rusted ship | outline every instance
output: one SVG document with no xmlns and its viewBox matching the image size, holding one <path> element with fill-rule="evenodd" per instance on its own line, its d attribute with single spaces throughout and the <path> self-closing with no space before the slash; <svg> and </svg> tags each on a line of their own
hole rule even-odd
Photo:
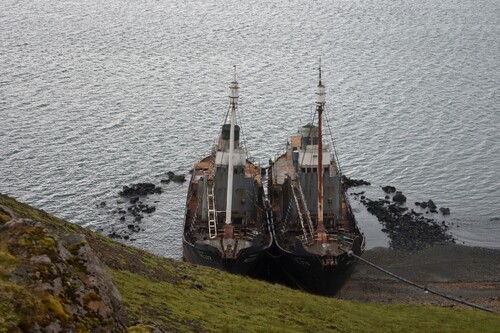
<svg viewBox="0 0 500 333">
<path fill-rule="evenodd" d="M 199 161 L 194 166 L 188 190 L 183 235 L 183 256 L 186 261 L 216 268 L 233 273 L 256 276 L 264 265 L 267 250 L 273 244 L 264 207 L 264 195 L 261 172 L 261 167 L 248 160 L 246 151 L 240 143 L 240 126 L 236 124 L 239 95 L 235 69 L 234 79 L 230 84 L 229 123 L 223 124 L 217 143 L 212 149 L 211 154 Z"/>
<path fill-rule="evenodd" d="M 287 143 L 285 152 L 270 164 L 268 186 L 269 197 L 273 220 L 273 237 L 275 241 L 272 252 L 277 264 L 275 268 L 296 286 L 308 292 L 325 295 L 334 295 L 341 287 L 351 272 L 356 260 L 351 254 L 361 255 L 365 247 L 365 239 L 358 226 L 343 188 L 341 173 L 333 145 L 323 143 L 323 114 L 325 110 L 325 87 L 322 82 L 322 74 L 320 65 L 315 114 L 312 121 L 299 129 L 299 133 L 291 137 L 291 141 Z"/>
</svg>

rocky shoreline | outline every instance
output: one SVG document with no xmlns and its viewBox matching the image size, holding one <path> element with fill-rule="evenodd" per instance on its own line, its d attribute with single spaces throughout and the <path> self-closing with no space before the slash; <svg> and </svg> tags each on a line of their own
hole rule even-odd
<svg viewBox="0 0 500 333">
<path fill-rule="evenodd" d="M 493 249 L 474 247 L 452 244 L 445 244 L 426 248 L 421 251 L 411 253 L 387 248 L 376 248 L 366 251 L 361 257 L 399 276 L 444 294 L 500 312 L 500 249 Z M 463 307 L 465 306 L 423 291 L 389 276 L 359 261 L 352 275 L 337 296 L 341 299 L 372 303 L 427 304 L 452 307 L 456 306 Z"/>
<path fill-rule="evenodd" d="M 392 186 L 382 186 L 383 198 L 374 199 L 368 198 L 364 191 L 351 192 L 351 196 L 365 206 L 368 212 L 377 217 L 382 226 L 382 230 L 389 238 L 389 248 L 378 247 L 366 251 L 362 258 L 403 278 L 435 291 L 455 298 L 500 312 L 500 249 L 492 249 L 457 245 L 449 231 L 449 227 L 444 218 L 451 213 L 448 207 L 438 207 L 432 199 L 410 204 L 403 193 Z M 342 299 L 372 303 L 427 304 L 452 307 L 457 306 L 466 306 L 438 296 L 396 279 L 362 262 L 358 262 L 352 275 L 337 296 Z M 346 188 L 370 185 L 368 181 L 350 179 L 346 177 L 343 181 Z"/>
<path fill-rule="evenodd" d="M 132 235 L 143 230 L 141 225 L 144 218 L 152 216 L 156 210 L 155 204 L 159 201 L 154 199 L 154 195 L 159 195 L 163 193 L 163 188 L 153 183 L 145 182 L 141 182 L 123 186 L 121 191 L 117 192 L 119 197 L 115 203 L 110 204 L 103 202 L 97 204 L 97 208 L 102 209 L 110 209 L 109 213 L 117 217 L 118 221 L 109 230 L 99 229 L 98 231 L 105 234 L 109 237 L 115 239 L 119 239 L 129 241 L 134 241 Z M 182 183 L 186 181 L 185 174 L 176 174 L 169 170 L 168 172 L 160 176 L 160 185 L 167 185 L 171 182 L 178 183 Z"/>
<path fill-rule="evenodd" d="M 449 232 L 449 227 L 444 220 L 444 216 L 450 214 L 450 209 L 445 207 L 438 208 L 432 199 L 412 204 L 407 203 L 407 197 L 393 186 L 381 186 L 382 193 L 384 197 L 376 199 L 369 198 L 363 190 L 358 192 L 349 192 L 351 196 L 365 206 L 368 212 L 376 217 L 382 226 L 382 231 L 390 238 L 389 245 L 393 249 L 411 252 L 419 251 L 427 247 L 439 244 L 454 243 L 455 241 L 453 237 Z M 370 186 L 371 184 L 363 179 L 357 180 L 343 176 L 342 180 L 344 187 L 349 188 L 364 186 Z"/>
</svg>

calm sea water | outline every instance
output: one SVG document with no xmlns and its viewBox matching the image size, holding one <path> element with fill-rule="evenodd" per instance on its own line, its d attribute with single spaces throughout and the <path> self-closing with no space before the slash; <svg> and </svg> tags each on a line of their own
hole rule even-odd
<svg viewBox="0 0 500 333">
<path fill-rule="evenodd" d="M 33 1 L 3 0 L 0 5 L 0 191 L 80 225 L 106 231 L 124 227 L 111 210 L 117 207 L 117 193 L 123 185 L 146 180 L 157 184 L 165 172 L 187 173 L 196 159 L 208 153 L 228 107 L 228 86 L 235 63 L 240 85 L 240 117 L 249 153 L 263 164 L 282 150 L 288 136 L 310 117 L 317 80 L 318 57 L 321 57 L 327 91 L 327 106 L 343 170 L 348 176 L 373 182 L 367 190 L 372 197 L 383 196 L 379 186 L 392 185 L 406 193 L 410 202 L 432 199 L 440 206 L 450 207 L 452 215 L 447 219 L 460 243 L 500 248 L 500 12 L 499 0 L 343 0 L 235 1 L 113 0 Z M 163 194 L 149 197 L 149 203 L 156 205 L 157 211 L 142 221 L 143 231 L 134 235 L 135 245 L 168 257 L 180 258 L 182 222 L 187 183 L 165 185 Z M 384 243 L 379 223 L 355 202 L 355 209 L 371 247 Z M 102 209 L 95 206 L 104 200 L 108 205 Z"/>
</svg>

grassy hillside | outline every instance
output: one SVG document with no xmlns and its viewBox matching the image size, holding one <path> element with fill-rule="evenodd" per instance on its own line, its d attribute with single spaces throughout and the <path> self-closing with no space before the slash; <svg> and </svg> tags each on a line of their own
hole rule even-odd
<svg viewBox="0 0 500 333">
<path fill-rule="evenodd" d="M 155 328 L 165 332 L 497 332 L 500 325 L 500 316 L 474 310 L 425 306 L 364 304 L 317 296 L 251 279 L 152 255 L 139 249 L 115 242 L 106 237 L 69 223 L 0 194 L 0 205 L 10 208 L 18 218 L 30 218 L 41 222 L 56 238 L 68 233 L 84 234 L 88 243 L 108 269 L 123 298 L 123 303 L 128 310 L 129 332 L 149 332 Z M 61 305 L 67 300 L 46 298 L 41 300 L 30 287 L 11 281 L 10 276 L 19 261 L 4 244 L 0 245 L 0 332 L 19 331 L 31 322 L 28 317 L 42 317 L 47 313 L 61 316 L 63 320 L 70 320 Z M 5 223 L 10 220 L 9 214 L 0 209 L 0 234 Z M 50 241 L 39 241 L 37 246 L 50 246 Z M 86 331 L 89 326 L 80 325 L 80 331 Z M 23 246 L 33 246 L 28 242 Z"/>
</svg>

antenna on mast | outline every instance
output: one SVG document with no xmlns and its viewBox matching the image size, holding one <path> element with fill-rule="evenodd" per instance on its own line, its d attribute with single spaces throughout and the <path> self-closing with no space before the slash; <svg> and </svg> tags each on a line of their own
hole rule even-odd
<svg viewBox="0 0 500 333">
<path fill-rule="evenodd" d="M 319 71 L 319 85 L 322 85 L 322 78 L 321 63 L 321 57 L 319 57 L 319 69 L 318 67 Z"/>
</svg>

